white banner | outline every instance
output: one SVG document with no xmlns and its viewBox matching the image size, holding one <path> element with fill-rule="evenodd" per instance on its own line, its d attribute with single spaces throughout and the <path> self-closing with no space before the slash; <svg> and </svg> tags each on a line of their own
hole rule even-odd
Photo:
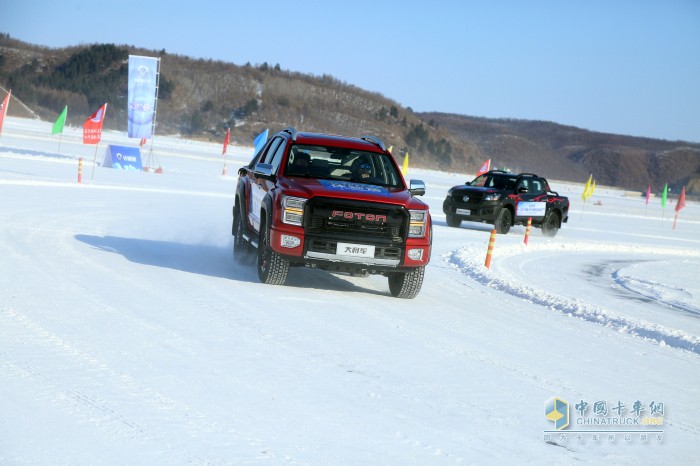
<svg viewBox="0 0 700 466">
<path fill-rule="evenodd" d="M 544 217 L 546 210 L 546 202 L 518 202 L 517 206 L 517 210 L 516 217 Z"/>
<path fill-rule="evenodd" d="M 134 56 L 129 55 L 128 103 L 128 138 L 152 138 L 154 129 L 159 65 L 159 58 L 154 57 Z"/>
</svg>

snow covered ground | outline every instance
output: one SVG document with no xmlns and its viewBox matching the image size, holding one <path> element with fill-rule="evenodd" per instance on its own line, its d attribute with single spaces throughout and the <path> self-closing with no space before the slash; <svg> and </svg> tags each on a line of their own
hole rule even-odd
<svg viewBox="0 0 700 466">
<path fill-rule="evenodd" d="M 236 265 L 231 258 L 231 206 L 237 168 L 250 159 L 252 147 L 229 147 L 225 177 L 220 145 L 157 136 L 153 147 L 165 174 L 94 168 L 95 147 L 81 145 L 81 128 L 66 128 L 62 138 L 50 135 L 51 124 L 8 117 L 0 143 L 0 465 L 200 464 L 419 465 L 460 464 L 692 464 L 700 454 L 700 208 L 689 201 L 673 230 L 673 203 L 662 212 L 658 198 L 646 206 L 643 197 L 625 197 L 622 191 L 600 187 L 584 208 L 579 187 L 552 181 L 552 187 L 573 200 L 570 220 L 553 240 L 534 229 L 526 246 L 523 226 L 497 237 L 491 269 L 483 267 L 491 226 L 463 223 L 460 229 L 447 227 L 440 207 L 448 188 L 472 177 L 410 168 L 409 178 L 424 179 L 434 222 L 434 250 L 421 293 L 413 300 L 392 299 L 384 277 L 358 278 L 293 268 L 286 286 L 260 285 L 253 267 Z M 569 404 L 570 426 L 559 431 L 545 413 L 545 404 L 554 396 Z M 98 149 L 98 162 L 108 144 L 136 145 L 122 133 L 106 132 Z M 83 157 L 82 183 L 77 183 L 79 157 Z"/>
</svg>

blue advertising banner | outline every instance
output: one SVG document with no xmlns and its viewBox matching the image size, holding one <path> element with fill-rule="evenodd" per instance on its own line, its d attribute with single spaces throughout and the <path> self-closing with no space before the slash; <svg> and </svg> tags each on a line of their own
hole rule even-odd
<svg viewBox="0 0 700 466">
<path fill-rule="evenodd" d="M 110 168 L 126 170 L 134 170 L 141 171 L 143 170 L 140 149 L 136 147 L 109 145 L 104 156 L 101 166 Z"/>
<path fill-rule="evenodd" d="M 159 67 L 159 59 L 155 57 L 134 56 L 130 55 L 129 60 L 128 89 L 128 138 L 152 138 L 153 132 L 157 94 L 156 96 Z"/>
</svg>

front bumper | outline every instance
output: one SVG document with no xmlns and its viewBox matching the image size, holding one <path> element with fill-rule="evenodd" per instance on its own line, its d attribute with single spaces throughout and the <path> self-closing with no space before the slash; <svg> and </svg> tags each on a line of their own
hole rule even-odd
<svg viewBox="0 0 700 466">
<path fill-rule="evenodd" d="M 368 270 L 375 270 L 379 271 L 421 267 L 427 265 L 430 259 L 431 246 L 429 234 L 422 238 L 409 238 L 404 244 L 400 246 L 374 242 L 367 239 L 342 239 L 325 237 L 305 236 L 302 228 L 292 230 L 288 229 L 281 230 L 272 228 L 270 232 L 271 246 L 274 251 L 288 259 L 291 263 L 318 266 L 325 268 Z M 339 252 L 338 243 L 348 243 L 360 246 L 368 246 L 374 249 L 372 257 L 345 255 Z M 299 245 L 295 247 L 287 247 L 283 245 L 288 243 L 291 236 L 299 239 Z M 330 267 L 324 267 L 325 263 Z"/>
<path fill-rule="evenodd" d="M 482 222 L 494 222 L 501 207 L 498 201 L 485 201 L 477 203 L 473 203 L 456 201 L 453 197 L 447 197 L 443 203 L 443 213 L 453 215 L 463 220 Z"/>
</svg>

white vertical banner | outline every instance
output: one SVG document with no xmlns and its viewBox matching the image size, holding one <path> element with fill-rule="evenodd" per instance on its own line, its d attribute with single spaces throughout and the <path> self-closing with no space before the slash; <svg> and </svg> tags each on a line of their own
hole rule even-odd
<svg viewBox="0 0 700 466">
<path fill-rule="evenodd" d="M 128 100 L 128 138 L 152 138 L 154 131 L 160 58 L 154 57 L 134 56 L 130 54 L 129 59 Z"/>
</svg>

